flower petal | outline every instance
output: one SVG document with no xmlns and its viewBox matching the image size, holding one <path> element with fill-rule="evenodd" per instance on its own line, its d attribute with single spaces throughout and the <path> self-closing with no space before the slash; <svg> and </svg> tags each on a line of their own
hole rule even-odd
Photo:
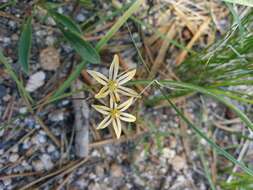
<svg viewBox="0 0 253 190">
<path fill-rule="evenodd" d="M 100 73 L 95 71 L 89 70 L 86 71 L 95 79 L 95 80 L 103 85 L 107 85 L 108 81 L 107 77 Z"/>
<path fill-rule="evenodd" d="M 112 101 L 116 103 L 120 101 L 120 97 L 118 93 L 115 91 L 114 91 L 110 93 L 110 99 L 114 100 Z"/>
<path fill-rule="evenodd" d="M 128 72 L 119 77 L 117 80 L 119 84 L 120 85 L 121 85 L 129 81 L 133 78 L 136 73 L 136 69 L 133 70 Z"/>
<path fill-rule="evenodd" d="M 113 119 L 112 122 L 113 127 L 117 138 L 119 139 L 121 135 L 122 128 L 121 127 L 121 122 L 119 118 L 115 118 L 117 119 Z"/>
<path fill-rule="evenodd" d="M 106 97 L 110 92 L 108 86 L 105 86 L 102 88 L 101 89 L 95 96 L 95 98 L 99 99 L 102 98 Z"/>
<path fill-rule="evenodd" d="M 117 90 L 117 92 L 126 96 L 134 97 L 138 97 L 139 96 L 137 92 L 129 88 L 121 86 L 119 86 Z"/>
<path fill-rule="evenodd" d="M 93 108 L 97 111 L 105 115 L 108 115 L 110 111 L 110 108 L 107 107 L 102 105 L 92 105 Z"/>
<path fill-rule="evenodd" d="M 131 105 L 133 101 L 133 98 L 131 98 L 129 99 L 118 106 L 117 109 L 121 111 L 122 112 L 129 108 Z"/>
<path fill-rule="evenodd" d="M 106 116 L 98 126 L 97 129 L 103 129 L 107 127 L 112 121 L 112 120 L 111 116 Z"/>
<path fill-rule="evenodd" d="M 109 79 L 111 80 L 115 80 L 117 78 L 119 67 L 119 59 L 118 55 L 115 54 L 111 65 L 109 71 Z"/>
<path fill-rule="evenodd" d="M 136 121 L 136 117 L 135 116 L 128 113 L 124 113 L 124 112 L 120 114 L 120 120 L 122 120 L 128 122 L 135 122 Z"/>
</svg>

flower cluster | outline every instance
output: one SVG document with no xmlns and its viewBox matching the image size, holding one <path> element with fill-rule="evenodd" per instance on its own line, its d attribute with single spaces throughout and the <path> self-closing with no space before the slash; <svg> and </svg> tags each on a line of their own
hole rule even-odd
<svg viewBox="0 0 253 190">
<path fill-rule="evenodd" d="M 101 129 L 105 128 L 111 124 L 112 124 L 117 138 L 120 138 L 121 133 L 122 129 L 121 125 L 121 121 L 130 122 L 134 122 L 136 119 L 136 117 L 128 113 L 124 112 L 126 110 L 130 107 L 133 102 L 134 97 L 138 97 L 138 94 L 133 90 L 122 85 L 126 83 L 132 79 L 136 73 L 136 69 L 126 72 L 119 74 L 119 56 L 115 55 L 112 63 L 109 70 L 109 76 L 108 78 L 104 75 L 98 72 L 90 70 L 87 71 L 95 80 L 103 86 L 100 90 L 94 97 L 98 99 L 103 98 L 109 96 L 109 106 L 99 105 L 92 105 L 93 108 L 105 116 L 101 123 L 98 125 L 97 129 Z M 125 96 L 130 97 L 128 100 L 120 104 L 121 99 L 120 94 Z"/>
</svg>

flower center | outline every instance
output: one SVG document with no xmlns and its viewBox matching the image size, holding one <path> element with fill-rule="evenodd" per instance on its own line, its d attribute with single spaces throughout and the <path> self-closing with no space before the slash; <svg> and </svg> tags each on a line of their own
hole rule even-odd
<svg viewBox="0 0 253 190">
<path fill-rule="evenodd" d="M 114 91 L 115 91 L 118 85 L 116 81 L 114 80 L 109 80 L 108 83 L 109 90 Z"/>
<path fill-rule="evenodd" d="M 120 111 L 116 109 L 112 109 L 111 112 L 111 116 L 112 118 L 116 118 L 119 117 L 120 113 Z"/>
</svg>

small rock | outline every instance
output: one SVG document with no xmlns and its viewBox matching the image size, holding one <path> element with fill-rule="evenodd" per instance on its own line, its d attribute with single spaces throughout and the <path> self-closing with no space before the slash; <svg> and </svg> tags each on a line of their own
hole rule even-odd
<svg viewBox="0 0 253 190">
<path fill-rule="evenodd" d="M 85 20 L 85 16 L 83 14 L 79 13 L 76 17 L 76 20 L 80 22 L 83 22 Z"/>
<path fill-rule="evenodd" d="M 26 86 L 26 90 L 29 92 L 33 92 L 39 88 L 44 85 L 44 83 L 46 76 L 44 72 L 42 71 L 38 71 L 40 72 L 37 72 L 29 77 L 29 78 L 28 82 Z"/>
<path fill-rule="evenodd" d="M 59 110 L 60 111 L 56 111 L 49 114 L 49 119 L 54 122 L 63 121 L 64 119 L 64 115 L 63 111 Z"/>
<path fill-rule="evenodd" d="M 43 164 L 45 169 L 48 170 L 52 169 L 54 165 L 52 162 L 51 158 L 50 157 L 48 154 L 44 154 L 41 156 L 41 160 Z"/>
<path fill-rule="evenodd" d="M 50 144 L 47 149 L 47 152 L 50 153 L 54 152 L 56 149 L 54 145 Z"/>
<path fill-rule="evenodd" d="M 164 148 L 162 151 L 163 158 L 164 157 L 168 159 L 172 159 L 175 155 L 176 154 L 175 150 L 173 150 L 169 148 Z"/>
<path fill-rule="evenodd" d="M 115 163 L 114 162 L 111 166 L 111 173 L 113 177 L 123 177 L 124 176 L 121 166 Z"/>
<path fill-rule="evenodd" d="M 42 144 L 46 142 L 46 136 L 41 134 L 38 134 L 37 137 L 38 142 Z"/>
<path fill-rule="evenodd" d="M 105 188 L 103 186 L 103 188 L 97 183 L 91 183 L 93 184 L 89 184 L 88 190 L 101 190 Z"/>
<path fill-rule="evenodd" d="M 18 154 L 14 153 L 10 155 L 9 160 L 9 161 L 14 163 L 15 162 L 18 160 L 19 156 Z"/>
<path fill-rule="evenodd" d="M 11 179 L 4 179 L 3 182 L 5 186 L 9 186 L 11 183 Z"/>
<path fill-rule="evenodd" d="M 19 109 L 19 113 L 22 114 L 26 114 L 28 110 L 27 107 L 22 107 Z"/>
<path fill-rule="evenodd" d="M 97 165 L 95 169 L 97 177 L 98 176 L 99 177 L 103 177 L 104 175 L 104 168 L 98 165 Z"/>
<path fill-rule="evenodd" d="M 42 171 L 44 169 L 44 165 L 42 161 L 40 160 L 35 160 L 37 161 L 33 161 L 32 164 L 32 165 L 36 172 L 37 171 Z"/>
<path fill-rule="evenodd" d="M 173 167 L 175 171 L 176 170 L 178 172 L 183 169 L 186 168 L 187 164 L 185 159 L 183 157 L 179 156 L 175 156 L 170 162 L 170 163 Z"/>
<path fill-rule="evenodd" d="M 44 70 L 48 70 L 50 71 L 55 70 L 59 67 L 60 63 L 59 52 L 53 47 L 48 47 L 44 49 L 40 52 L 40 62 L 41 66 Z"/>
<path fill-rule="evenodd" d="M 7 102 L 11 99 L 11 95 L 8 94 L 4 96 L 3 99 L 6 103 Z"/>
</svg>

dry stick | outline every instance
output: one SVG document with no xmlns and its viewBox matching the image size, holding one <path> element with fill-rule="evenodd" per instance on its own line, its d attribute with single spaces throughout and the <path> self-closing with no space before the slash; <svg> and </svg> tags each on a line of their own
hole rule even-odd
<svg viewBox="0 0 253 190">
<path fill-rule="evenodd" d="M 210 22 L 210 18 L 208 18 L 200 27 L 191 40 L 188 44 L 187 43 L 186 49 L 189 49 L 187 50 L 191 49 L 194 44 L 199 38 L 204 31 L 208 26 Z M 177 58 L 176 63 L 178 65 L 182 63 L 185 59 L 187 55 L 187 51 L 185 50 L 183 50 Z"/>
<path fill-rule="evenodd" d="M 72 177 L 72 173 L 74 172 L 71 172 L 60 184 L 55 190 L 61 190 L 66 184 L 70 179 Z"/>
<path fill-rule="evenodd" d="M 20 144 L 22 142 L 31 135 L 38 129 L 35 128 L 31 130 L 26 134 L 12 146 L 6 151 L 5 152 L 4 154 L 6 155 L 10 154 L 9 153 L 12 149 L 14 147 L 18 144 Z"/>
<path fill-rule="evenodd" d="M 167 40 L 164 40 L 161 47 L 159 52 L 157 56 L 151 69 L 151 73 L 150 73 L 148 78 L 153 78 L 156 74 L 158 70 L 163 62 L 166 55 L 167 50 L 170 44 Z M 175 23 L 171 23 L 173 24 L 171 25 L 169 30 L 166 35 L 167 38 L 172 39 L 173 39 L 176 33 L 175 29 L 174 26 L 175 28 Z"/>
<path fill-rule="evenodd" d="M 73 103 L 75 115 L 75 133 L 76 131 L 75 140 L 75 152 L 78 157 L 84 157 L 88 156 L 89 134 L 89 107 L 85 99 L 79 99 L 85 97 L 85 93 L 82 91 L 80 92 L 72 95 L 73 99 Z M 72 84 L 72 91 L 80 90 L 82 87 L 82 82 L 78 79 L 73 83 Z"/>
<path fill-rule="evenodd" d="M 20 173 L 14 174 L 9 174 L 4 176 L 0 176 L 0 180 L 5 180 L 18 177 L 22 177 L 31 176 L 40 175 L 43 173 L 39 172 L 28 172 L 24 173 Z"/>
<path fill-rule="evenodd" d="M 189 30 L 190 30 L 192 34 L 195 34 L 196 30 L 195 24 L 194 26 L 193 23 L 189 20 L 187 15 L 185 15 L 183 11 L 178 7 L 173 4 L 173 7 L 176 12 L 176 13 L 181 19 L 185 24 Z"/>
<path fill-rule="evenodd" d="M 117 140 L 113 139 L 109 139 L 97 142 L 96 142 L 89 144 L 90 149 L 91 148 L 95 148 L 106 145 L 115 143 L 116 144 L 117 144 L 128 141 L 133 140 L 143 135 L 144 134 L 145 134 L 149 131 L 145 130 L 147 131 L 142 131 L 139 133 L 135 134 L 128 138 L 125 135 L 121 137 L 121 138 Z"/>
</svg>

